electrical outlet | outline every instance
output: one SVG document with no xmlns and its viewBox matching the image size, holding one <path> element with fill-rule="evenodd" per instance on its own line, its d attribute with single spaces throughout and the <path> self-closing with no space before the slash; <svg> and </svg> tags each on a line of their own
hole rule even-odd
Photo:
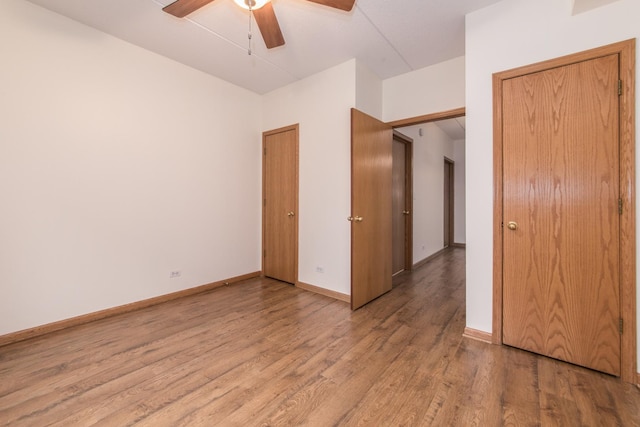
<svg viewBox="0 0 640 427">
<path fill-rule="evenodd" d="M 316 268 L 316 272 L 320 273 L 324 273 L 324 268 L 320 266 L 317 266 Z"/>
<path fill-rule="evenodd" d="M 179 271 L 171 271 L 170 274 L 169 278 L 176 278 L 181 277 L 181 271 L 177 270 Z"/>
</svg>

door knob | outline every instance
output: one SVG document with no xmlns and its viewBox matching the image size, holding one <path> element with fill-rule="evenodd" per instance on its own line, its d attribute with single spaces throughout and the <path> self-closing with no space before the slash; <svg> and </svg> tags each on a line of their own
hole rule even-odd
<svg viewBox="0 0 640 427">
<path fill-rule="evenodd" d="M 508 221 L 507 227 L 511 230 L 517 230 L 518 226 L 517 222 L 511 221 L 509 223 Z"/>
<path fill-rule="evenodd" d="M 292 217 L 296 214 L 292 211 L 290 212 L 289 212 L 286 214 L 290 217 Z"/>
<path fill-rule="evenodd" d="M 410 212 L 408 210 L 404 210 L 402 213 L 405 215 L 409 215 Z"/>
<path fill-rule="evenodd" d="M 353 217 L 349 216 L 347 219 L 348 221 L 355 222 L 362 222 L 363 218 L 359 216 L 355 216 Z"/>
</svg>

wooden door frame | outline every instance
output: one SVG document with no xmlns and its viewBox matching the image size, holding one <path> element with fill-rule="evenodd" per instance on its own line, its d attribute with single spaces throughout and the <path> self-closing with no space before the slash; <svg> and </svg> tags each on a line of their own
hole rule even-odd
<svg viewBox="0 0 640 427">
<path fill-rule="evenodd" d="M 449 240 L 447 247 L 453 247 L 455 244 L 454 234 L 455 228 L 454 219 L 455 221 L 455 174 L 455 162 L 451 159 L 445 156 L 444 159 L 444 163 L 449 165 L 449 169 L 447 174 L 444 178 L 448 183 L 449 190 L 447 194 L 444 195 L 444 204 L 448 204 L 448 230 L 446 226 L 444 230 Z"/>
<path fill-rule="evenodd" d="M 493 266 L 493 312 L 492 343 L 502 345 L 503 307 L 503 240 L 503 204 L 503 137 L 502 84 L 504 80 L 614 54 L 619 55 L 620 75 L 622 82 L 622 93 L 619 98 L 620 120 L 619 138 L 620 148 L 620 197 L 624 206 L 620 218 L 620 314 L 624 327 L 621 336 L 621 380 L 631 383 L 638 382 L 636 352 L 636 266 L 635 151 L 635 39 L 617 43 L 554 59 L 493 74 L 493 148 L 494 179 Z"/>
<path fill-rule="evenodd" d="M 295 239 L 294 262 L 294 285 L 298 285 L 298 269 L 299 235 L 299 124 L 296 124 L 262 132 L 262 139 L 262 201 L 261 205 L 262 213 L 262 225 L 261 266 L 261 274 L 264 278 L 264 264 L 265 242 L 265 218 L 266 214 L 265 210 L 266 184 L 265 152 L 266 148 L 266 138 L 271 135 L 291 131 L 295 131 L 295 141 L 296 145 L 295 154 L 295 182 L 294 186 L 295 190 L 295 229 L 294 233 Z"/>
<path fill-rule="evenodd" d="M 409 212 L 408 219 L 405 223 L 405 262 L 404 271 L 411 271 L 413 267 L 413 169 L 412 165 L 413 151 L 413 139 L 405 135 L 394 129 L 393 132 L 393 140 L 405 144 L 405 209 Z"/>
<path fill-rule="evenodd" d="M 387 122 L 393 129 L 398 128 L 433 122 L 437 121 L 462 117 L 466 115 L 466 108 L 463 107 L 453 109 L 429 114 L 414 117 Z"/>
<path fill-rule="evenodd" d="M 387 122 L 394 130 L 395 133 L 397 128 L 399 128 L 444 120 L 466 116 L 466 107 L 460 107 L 454 109 L 437 112 L 419 116 Z M 413 239 L 413 229 L 411 235 Z M 413 202 L 413 196 L 410 201 Z M 412 254 L 410 258 L 414 258 Z M 412 214 L 413 216 L 413 210 L 411 210 Z M 413 269 L 413 265 L 410 267 Z"/>
</svg>

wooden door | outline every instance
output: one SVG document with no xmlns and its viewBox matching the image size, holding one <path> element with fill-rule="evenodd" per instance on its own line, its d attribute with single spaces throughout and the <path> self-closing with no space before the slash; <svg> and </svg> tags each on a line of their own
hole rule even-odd
<svg viewBox="0 0 640 427">
<path fill-rule="evenodd" d="M 297 280 L 298 228 L 298 125 L 263 133 L 263 274 L 268 277 L 295 284 Z"/>
<path fill-rule="evenodd" d="M 351 140 L 352 162 L 351 193 L 352 197 L 351 226 L 351 306 L 354 310 L 392 289 L 392 282 L 392 157 L 392 129 L 388 125 L 353 108 L 351 115 L 352 136 Z"/>
<path fill-rule="evenodd" d="M 615 375 L 620 375 L 619 245 L 620 241 L 619 214 L 618 55 L 610 55 L 505 80 L 502 84 L 503 104 L 503 178 L 502 183 L 503 223 L 503 343 Z"/>
<path fill-rule="evenodd" d="M 392 271 L 393 275 L 404 271 L 406 266 L 406 245 L 407 241 L 406 231 L 408 219 L 408 215 L 406 195 L 406 174 L 407 170 L 406 165 L 406 147 L 404 142 L 397 140 L 394 136 L 392 147 L 393 166 L 392 171 L 392 242 Z"/>
<path fill-rule="evenodd" d="M 412 248 L 413 244 L 412 233 L 412 152 L 413 140 L 394 129 L 393 134 L 393 147 L 392 218 L 392 271 L 394 276 L 403 271 L 408 271 L 412 269 Z"/>
<path fill-rule="evenodd" d="M 446 158 L 444 160 L 444 170 L 443 209 L 443 247 L 448 247 L 453 244 L 454 240 L 454 162 Z"/>
</svg>

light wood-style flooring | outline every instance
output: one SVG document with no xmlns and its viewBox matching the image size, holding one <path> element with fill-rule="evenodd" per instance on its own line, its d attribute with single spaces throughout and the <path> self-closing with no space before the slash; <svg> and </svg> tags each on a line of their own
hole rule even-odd
<svg viewBox="0 0 640 427">
<path fill-rule="evenodd" d="M 0 425 L 24 426 L 86 426 L 95 424 L 109 426 L 430 426 L 640 426 L 640 389 L 609 376 L 511 348 L 495 346 L 462 337 L 465 322 L 464 249 L 452 249 L 410 274 L 405 274 L 391 292 L 353 313 L 347 304 L 268 279 L 256 279 L 0 348 Z"/>
</svg>

